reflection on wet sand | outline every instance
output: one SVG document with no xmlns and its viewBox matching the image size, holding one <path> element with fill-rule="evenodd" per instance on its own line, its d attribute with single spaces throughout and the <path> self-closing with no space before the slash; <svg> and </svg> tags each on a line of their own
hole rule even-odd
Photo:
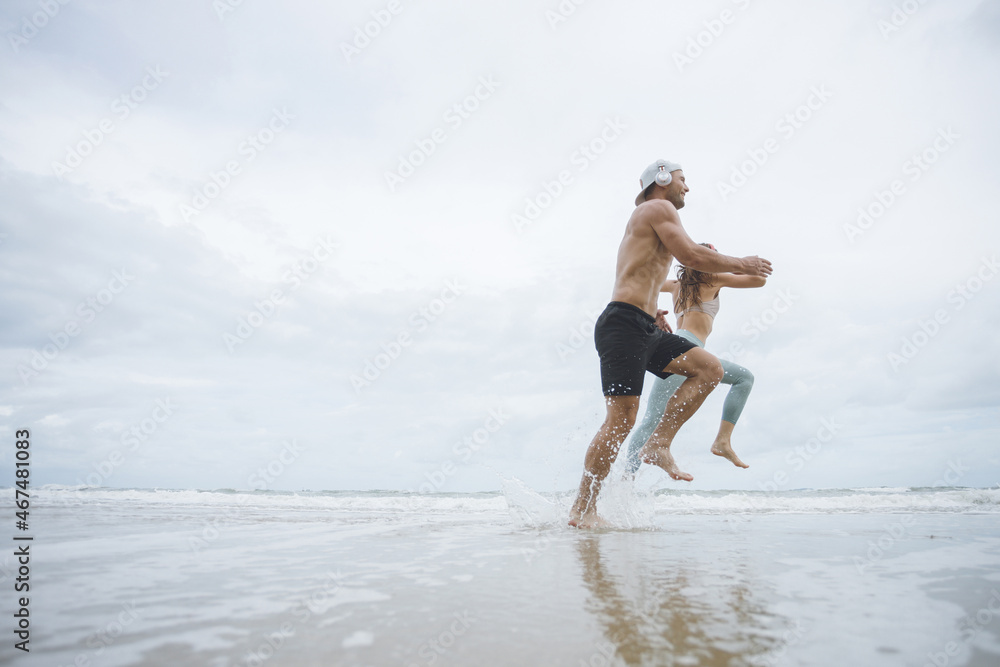
<svg viewBox="0 0 1000 667">
<path fill-rule="evenodd" d="M 602 558 L 602 550 L 615 549 L 613 534 L 582 535 L 577 544 L 584 585 L 592 594 L 586 609 L 604 626 L 604 635 L 614 646 L 620 659 L 629 665 L 685 665 L 722 666 L 771 664 L 770 656 L 778 643 L 773 628 L 780 624 L 760 600 L 756 599 L 745 572 L 736 565 L 728 577 L 706 569 L 697 569 L 663 561 L 641 563 L 617 551 L 610 560 L 620 572 L 611 572 Z"/>
</svg>

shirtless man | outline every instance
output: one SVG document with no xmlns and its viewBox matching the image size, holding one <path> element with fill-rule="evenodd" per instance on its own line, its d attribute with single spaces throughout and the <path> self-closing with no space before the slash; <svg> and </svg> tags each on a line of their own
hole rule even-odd
<svg viewBox="0 0 1000 667">
<path fill-rule="evenodd" d="M 645 170 L 640 179 L 641 189 L 618 251 L 615 283 L 611 302 L 595 323 L 595 343 L 600 357 L 602 384 L 607 410 L 606 419 L 588 449 L 578 496 L 571 510 L 569 524 L 581 528 L 594 528 L 606 525 L 596 512 L 597 496 L 620 447 L 634 425 L 646 370 L 661 378 L 675 373 L 687 377 L 671 398 L 659 424 L 640 453 L 643 462 L 665 469 L 672 479 L 692 481 L 693 477 L 678 468 L 669 449 L 676 432 L 697 410 L 724 375 L 719 359 L 683 338 L 659 329 L 656 324 L 657 300 L 675 256 L 684 265 L 700 271 L 715 273 L 727 272 L 766 277 L 772 273 L 770 261 L 753 256 L 740 259 L 721 254 L 692 241 L 683 229 L 678 212 L 689 189 L 680 165 L 659 159 Z"/>
</svg>

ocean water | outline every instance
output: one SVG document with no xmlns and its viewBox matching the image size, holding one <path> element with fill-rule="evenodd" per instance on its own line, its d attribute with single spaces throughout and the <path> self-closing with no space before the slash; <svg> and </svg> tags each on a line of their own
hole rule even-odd
<svg viewBox="0 0 1000 667">
<path fill-rule="evenodd" d="M 143 665 L 225 666 L 666 665 L 935 665 L 1000 665 L 1000 489 L 897 488 L 744 492 L 651 491 L 611 482 L 602 496 L 601 512 L 619 527 L 589 533 L 565 526 L 571 496 L 538 493 L 511 479 L 498 493 L 420 495 L 394 492 L 259 492 L 49 487 L 34 490 L 31 509 L 30 654 L 13 649 L 17 567 L 13 545 L 0 556 L 0 603 L 6 620 L 0 643 L 0 664 L 100 667 Z M 13 490 L 2 489 L 0 501 L 13 518 Z"/>
</svg>

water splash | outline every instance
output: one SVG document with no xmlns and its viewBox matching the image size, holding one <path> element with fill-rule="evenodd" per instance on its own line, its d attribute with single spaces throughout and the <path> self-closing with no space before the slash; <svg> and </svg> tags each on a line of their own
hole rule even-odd
<svg viewBox="0 0 1000 667">
<path fill-rule="evenodd" d="M 509 512 L 513 520 L 522 528 L 530 527 L 539 528 L 565 524 L 568 514 L 569 508 L 561 505 L 557 499 L 550 500 L 533 490 L 517 478 L 505 478 L 501 476 L 500 480 L 503 494 Z"/>
</svg>

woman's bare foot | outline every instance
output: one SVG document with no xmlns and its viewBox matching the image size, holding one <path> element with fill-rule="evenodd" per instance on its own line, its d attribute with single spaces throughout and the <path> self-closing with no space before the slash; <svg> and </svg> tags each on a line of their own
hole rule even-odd
<svg viewBox="0 0 1000 667">
<path fill-rule="evenodd" d="M 645 447 L 640 452 L 640 456 L 643 461 L 648 464 L 657 466 L 664 470 L 674 480 L 693 481 L 693 476 L 679 469 L 668 447 L 662 448 L 657 450 L 647 451 Z"/>
<path fill-rule="evenodd" d="M 729 440 L 716 440 L 711 449 L 712 454 L 725 458 L 730 461 L 736 466 L 744 469 L 749 468 L 749 465 L 742 462 L 733 450 Z"/>
</svg>

